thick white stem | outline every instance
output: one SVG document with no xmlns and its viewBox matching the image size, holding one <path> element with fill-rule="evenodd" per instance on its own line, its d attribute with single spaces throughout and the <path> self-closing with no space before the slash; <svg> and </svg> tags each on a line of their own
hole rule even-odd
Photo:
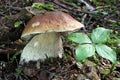
<svg viewBox="0 0 120 80">
<path fill-rule="evenodd" d="M 23 50 L 22 55 L 21 53 L 21 58 L 20 63 L 28 62 L 31 61 L 35 61 L 39 60 L 43 61 L 47 58 L 45 57 L 62 57 L 63 49 L 62 41 L 60 36 L 59 33 L 44 33 L 46 34 L 41 34 L 37 35 L 34 37 L 32 39 L 25 47 Z"/>
</svg>

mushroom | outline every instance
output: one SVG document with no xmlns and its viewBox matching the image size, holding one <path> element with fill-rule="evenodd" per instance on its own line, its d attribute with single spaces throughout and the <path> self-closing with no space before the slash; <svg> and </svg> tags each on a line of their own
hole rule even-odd
<svg viewBox="0 0 120 80">
<path fill-rule="evenodd" d="M 26 63 L 30 61 L 35 61 L 39 60 L 43 61 L 47 58 L 45 57 L 60 57 L 61 59 L 63 52 L 63 47 L 62 43 L 61 34 L 59 33 L 64 32 L 66 32 L 76 30 L 81 28 L 85 26 L 79 22 L 72 17 L 66 13 L 59 11 L 54 11 L 52 12 L 45 12 L 47 13 L 37 15 L 32 18 L 28 23 L 22 33 L 21 39 L 22 38 L 28 39 L 34 35 L 34 36 L 25 47 L 22 52 L 20 60 L 20 64 Z"/>
</svg>

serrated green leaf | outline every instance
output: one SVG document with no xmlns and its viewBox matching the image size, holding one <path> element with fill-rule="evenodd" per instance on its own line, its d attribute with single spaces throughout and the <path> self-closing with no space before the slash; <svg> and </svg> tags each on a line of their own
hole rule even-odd
<svg viewBox="0 0 120 80">
<path fill-rule="evenodd" d="M 115 63 L 116 61 L 116 52 L 106 45 L 102 44 L 98 44 L 96 45 L 95 45 L 97 53 L 102 57 L 108 59 L 112 62 Z"/>
<path fill-rule="evenodd" d="M 103 27 L 99 27 L 95 29 L 94 29 L 91 34 L 91 38 L 94 44 L 95 43 L 105 43 L 109 37 L 111 31 L 109 29 L 101 28 Z"/>
<path fill-rule="evenodd" d="M 73 33 L 68 35 L 68 39 L 74 42 L 79 43 L 92 43 L 88 36 L 86 34 L 80 33 Z"/>
<path fill-rule="evenodd" d="M 76 58 L 78 61 L 86 59 L 86 58 L 91 56 L 95 54 L 95 49 L 93 45 L 91 44 L 86 44 L 82 45 L 79 45 L 76 50 Z"/>
</svg>

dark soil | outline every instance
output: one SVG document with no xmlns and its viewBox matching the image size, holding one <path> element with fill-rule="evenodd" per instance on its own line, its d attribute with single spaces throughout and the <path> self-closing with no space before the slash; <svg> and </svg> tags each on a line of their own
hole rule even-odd
<svg viewBox="0 0 120 80">
<path fill-rule="evenodd" d="M 61 10 L 68 13 L 69 14 L 75 18 L 79 20 L 79 19 L 83 19 L 82 21 L 86 27 L 80 30 L 81 31 L 87 33 L 91 32 L 93 29 L 97 27 L 97 25 L 113 30 L 113 33 L 118 35 L 118 39 L 120 39 L 120 15 L 119 17 L 120 11 L 120 7 L 119 0 L 113 0 L 112 7 L 106 3 L 105 2 L 104 0 L 99 0 L 103 3 L 99 6 L 89 0 L 87 3 L 88 3 L 94 7 L 100 7 L 101 9 L 105 9 L 108 13 L 109 14 L 105 15 L 100 12 L 99 12 L 95 14 L 91 14 L 89 10 L 85 9 L 85 4 L 79 2 L 79 0 L 52 0 L 27 0 L 30 1 L 25 3 L 26 0 L 0 0 L 0 80 L 97 80 L 101 79 L 102 80 L 120 80 L 120 69 L 119 71 L 120 66 L 119 64 L 115 66 L 117 67 L 109 74 L 105 75 L 106 72 L 110 71 L 109 67 L 113 64 L 109 61 L 100 57 L 98 57 L 99 61 L 98 64 L 93 58 L 89 58 L 87 62 L 83 64 L 84 63 L 76 62 L 76 61 L 73 54 L 74 54 L 74 48 L 70 46 L 70 42 L 66 40 L 64 42 L 64 56 L 62 59 L 58 58 L 54 58 L 46 59 L 44 63 L 39 61 L 35 62 L 30 62 L 24 65 L 23 66 L 19 65 L 20 54 L 22 50 L 26 44 L 24 41 L 22 41 L 20 37 L 23 30 L 26 24 L 32 17 L 37 12 L 35 11 L 27 10 L 26 7 L 31 6 L 33 2 L 50 3 L 54 5 L 56 9 L 57 10 Z M 117 54 L 117 60 L 120 61 L 120 43 L 113 47 L 118 47 Z M 14 23 L 18 21 L 22 21 L 22 23 L 19 27 L 15 28 Z M 76 6 L 77 5 L 72 5 L 71 2 L 75 4 L 76 4 L 80 3 L 80 5 Z M 105 72 L 101 72 L 101 68 L 105 70 Z M 33 12 L 34 14 L 30 13 Z"/>
</svg>

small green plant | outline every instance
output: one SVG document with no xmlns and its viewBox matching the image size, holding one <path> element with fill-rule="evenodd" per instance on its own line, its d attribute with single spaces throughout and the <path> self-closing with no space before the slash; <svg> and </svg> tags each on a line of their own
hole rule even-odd
<svg viewBox="0 0 120 80">
<path fill-rule="evenodd" d="M 104 4 L 98 0 L 92 0 L 92 2 L 98 6 L 100 6 Z"/>
<path fill-rule="evenodd" d="M 104 9 L 96 9 L 90 13 L 93 15 L 97 14 L 96 15 L 98 14 L 107 15 L 108 15 L 108 11 Z"/>
<path fill-rule="evenodd" d="M 46 11 L 46 10 L 50 11 L 54 10 L 54 6 L 53 5 L 49 3 L 47 4 L 37 3 L 33 3 L 32 8 L 38 9 L 42 11 Z"/>
<path fill-rule="evenodd" d="M 31 0 L 24 0 L 24 1 L 27 5 L 30 1 Z"/>
<path fill-rule="evenodd" d="M 17 74 L 21 74 L 24 70 L 24 68 L 22 67 L 18 67 L 16 70 Z"/>
<path fill-rule="evenodd" d="M 22 50 L 21 50 L 17 52 L 10 58 L 11 62 L 13 62 L 17 57 L 19 55 L 22 53 Z"/>
<path fill-rule="evenodd" d="M 109 36 L 111 32 L 111 30 L 100 27 L 99 27 L 95 29 L 94 29 L 90 35 L 89 38 L 86 34 L 80 33 L 73 33 L 68 35 L 68 39 L 76 43 L 77 43 L 81 44 L 76 48 L 75 52 L 75 56 L 78 61 L 81 61 L 87 59 L 89 57 L 94 56 L 95 52 L 96 53 L 102 57 L 109 60 L 114 64 L 115 64 L 116 64 L 117 60 L 116 56 L 116 52 L 112 49 L 106 45 L 104 44 L 107 42 L 108 38 L 110 38 Z M 111 69 L 115 66 L 116 65 L 113 65 L 113 67 Z"/>
<path fill-rule="evenodd" d="M 14 23 L 14 27 L 17 28 L 23 23 L 22 21 L 18 21 Z"/>
<path fill-rule="evenodd" d="M 116 7 L 115 4 L 115 0 L 103 0 L 105 1 L 97 0 L 92 0 L 93 3 L 97 6 L 101 6 L 106 5 L 112 7 L 110 8 Z"/>
</svg>

